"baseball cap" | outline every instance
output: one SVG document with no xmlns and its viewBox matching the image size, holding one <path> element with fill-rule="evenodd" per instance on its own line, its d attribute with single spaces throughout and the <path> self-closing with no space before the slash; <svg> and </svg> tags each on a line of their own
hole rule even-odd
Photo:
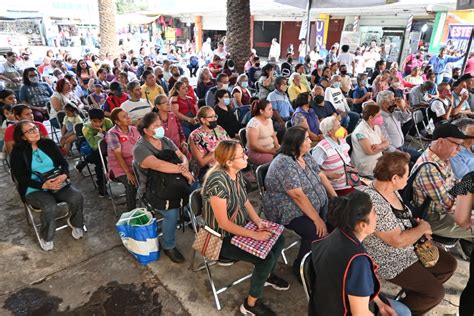
<svg viewBox="0 0 474 316">
<path fill-rule="evenodd" d="M 102 85 L 101 81 L 96 79 L 95 81 L 94 79 L 94 86 L 99 86 L 103 88 L 103 83 Z"/>
<path fill-rule="evenodd" d="M 465 135 L 465 134 L 460 131 L 458 127 L 453 124 L 449 123 L 444 123 L 446 124 L 442 124 L 436 128 L 435 129 L 433 133 L 433 140 L 436 140 L 442 138 L 447 138 L 449 137 L 459 139 L 474 139 L 474 136 Z"/>
</svg>

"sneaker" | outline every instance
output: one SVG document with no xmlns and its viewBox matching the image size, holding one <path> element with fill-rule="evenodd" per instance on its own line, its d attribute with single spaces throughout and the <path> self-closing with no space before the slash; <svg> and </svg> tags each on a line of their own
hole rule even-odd
<svg viewBox="0 0 474 316">
<path fill-rule="evenodd" d="M 72 237 L 77 240 L 83 237 L 84 232 L 82 228 L 79 228 L 72 226 L 68 217 L 67 222 L 68 226 L 72 229 Z"/>
<path fill-rule="evenodd" d="M 75 169 L 81 174 L 83 169 L 84 169 L 87 164 L 87 162 L 81 160 L 77 162 L 75 166 Z"/>
<path fill-rule="evenodd" d="M 185 259 L 181 253 L 180 253 L 176 247 L 172 249 L 163 249 L 164 254 L 166 254 L 170 259 L 172 261 L 175 263 L 182 263 L 186 260 Z"/>
<path fill-rule="evenodd" d="M 41 248 L 45 251 L 49 251 L 53 250 L 54 246 L 54 242 L 53 241 L 49 241 L 49 242 L 42 239 L 40 239 L 40 244 Z"/>
<path fill-rule="evenodd" d="M 269 278 L 266 281 L 264 285 L 265 286 L 270 286 L 277 290 L 284 291 L 284 290 L 288 290 L 290 287 L 289 283 L 273 274 L 270 274 Z"/>
<path fill-rule="evenodd" d="M 218 259 L 217 264 L 220 266 L 232 266 L 236 261 L 236 260 L 225 258 L 222 257 Z"/>
<path fill-rule="evenodd" d="M 262 302 L 261 298 L 257 300 L 254 306 L 249 306 L 246 298 L 243 303 L 240 307 L 240 311 L 243 315 L 254 316 L 272 316 L 277 314 Z"/>
</svg>

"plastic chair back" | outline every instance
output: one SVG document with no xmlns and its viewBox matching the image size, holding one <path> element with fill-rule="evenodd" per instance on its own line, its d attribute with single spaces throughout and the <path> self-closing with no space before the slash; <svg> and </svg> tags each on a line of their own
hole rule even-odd
<svg viewBox="0 0 474 316">
<path fill-rule="evenodd" d="M 303 258 L 300 267 L 300 274 L 303 286 L 308 301 L 309 303 L 312 293 L 312 287 L 316 279 L 315 271 L 314 270 L 312 260 L 312 252 L 308 252 Z"/>
</svg>

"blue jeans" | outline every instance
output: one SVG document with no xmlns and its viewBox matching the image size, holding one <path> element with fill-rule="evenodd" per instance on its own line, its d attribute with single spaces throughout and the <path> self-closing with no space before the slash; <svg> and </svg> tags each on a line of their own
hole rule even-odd
<svg viewBox="0 0 474 316">
<path fill-rule="evenodd" d="M 398 316 L 410 316 L 412 315 L 411 312 L 407 306 L 400 302 L 392 299 L 388 299 L 393 309 L 394 309 Z"/>
<path fill-rule="evenodd" d="M 161 226 L 163 234 L 161 238 L 162 242 L 162 247 L 167 250 L 174 249 L 176 246 L 176 229 L 178 221 L 179 215 L 179 208 L 173 208 L 175 209 L 163 210 L 158 210 L 162 215 L 165 219 L 161 222 Z"/>
<path fill-rule="evenodd" d="M 410 161 L 414 163 L 416 163 L 416 162 L 421 155 L 422 153 L 412 148 L 405 145 L 403 145 L 399 148 L 398 149 L 409 154 L 410 156 Z"/>
<path fill-rule="evenodd" d="M 350 111 L 351 112 L 347 112 L 347 116 L 342 118 L 341 121 L 341 125 L 345 128 L 347 129 L 348 133 L 352 133 L 353 129 L 354 130 L 358 123 L 361 117 L 361 115 L 360 114 L 356 112 Z"/>
</svg>

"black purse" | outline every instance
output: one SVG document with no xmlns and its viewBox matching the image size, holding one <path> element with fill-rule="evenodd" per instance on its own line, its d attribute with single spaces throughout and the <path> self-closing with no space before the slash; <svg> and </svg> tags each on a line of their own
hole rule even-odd
<svg viewBox="0 0 474 316">
<path fill-rule="evenodd" d="M 65 174 L 64 173 L 61 167 L 55 167 L 52 169 L 46 172 L 40 173 L 42 172 L 32 171 L 31 169 L 31 165 L 30 165 L 26 156 L 26 154 L 23 150 L 23 156 L 25 163 L 26 168 L 33 174 L 38 177 L 41 182 L 43 183 L 49 180 L 54 179 L 63 174 Z M 61 188 L 59 190 L 60 190 L 70 185 L 70 183 L 69 179 L 66 179 L 62 184 Z M 53 192 L 57 192 L 58 190 L 48 190 Z"/>
</svg>

